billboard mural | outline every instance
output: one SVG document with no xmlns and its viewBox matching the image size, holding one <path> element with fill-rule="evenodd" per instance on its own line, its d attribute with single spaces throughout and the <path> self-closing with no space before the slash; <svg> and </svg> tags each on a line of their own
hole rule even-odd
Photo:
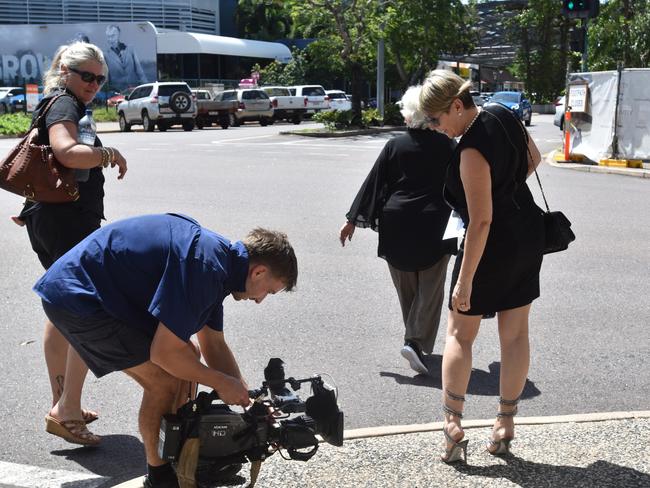
<svg viewBox="0 0 650 488">
<path fill-rule="evenodd" d="M 32 82 L 41 84 L 43 72 L 48 70 L 55 52 L 59 46 L 77 41 L 85 41 L 96 45 L 102 49 L 109 69 L 108 83 L 110 87 L 119 90 L 156 80 L 157 70 L 156 62 L 157 48 L 155 27 L 149 22 L 135 23 L 119 22 L 117 23 L 95 23 L 0 26 L 0 79 L 4 85 L 19 86 Z"/>
</svg>

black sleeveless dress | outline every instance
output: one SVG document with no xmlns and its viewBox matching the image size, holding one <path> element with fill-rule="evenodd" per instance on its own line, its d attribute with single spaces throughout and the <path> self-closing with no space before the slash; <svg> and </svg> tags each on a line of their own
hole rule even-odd
<svg viewBox="0 0 650 488">
<path fill-rule="evenodd" d="M 468 315 L 482 315 L 515 308 L 529 304 L 539 296 L 539 273 L 542 261 L 544 237 L 543 212 L 536 204 L 526 183 L 527 163 L 527 134 L 521 124 L 509 110 L 500 104 L 490 104 L 485 106 L 475 122 L 459 142 L 448 170 L 444 192 L 445 198 L 451 207 L 458 212 L 467 228 L 469 220 L 466 198 L 460 175 L 460 154 L 463 149 L 473 148 L 479 151 L 489 164 L 491 173 L 493 216 L 485 248 L 472 282 L 471 309 L 462 313 Z M 452 310 L 451 297 L 458 278 L 464 252 L 464 240 L 457 256 L 452 276 L 448 307 Z"/>
</svg>

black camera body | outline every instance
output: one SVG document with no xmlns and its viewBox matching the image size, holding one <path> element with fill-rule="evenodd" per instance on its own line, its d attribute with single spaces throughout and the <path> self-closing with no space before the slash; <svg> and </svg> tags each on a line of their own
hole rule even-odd
<svg viewBox="0 0 650 488">
<path fill-rule="evenodd" d="M 199 393 L 196 399 L 187 403 L 174 414 L 164 415 L 161 425 L 158 454 L 163 460 L 177 462 L 183 445 L 187 439 L 199 438 L 199 458 L 204 465 L 208 463 L 218 468 L 232 464 L 263 460 L 280 449 L 285 449 L 291 459 L 307 461 L 314 455 L 318 447 L 318 434 L 325 441 L 336 446 L 342 446 L 344 415 L 338 408 L 335 390 L 324 382 L 318 375 L 303 379 L 285 378 L 282 359 L 272 358 L 265 370 L 265 379 L 260 389 L 249 391 L 250 397 L 254 399 L 252 406 L 243 413 L 236 412 L 220 401 L 216 391 Z M 309 383 L 314 394 L 303 402 L 295 393 L 303 383 Z"/>
</svg>

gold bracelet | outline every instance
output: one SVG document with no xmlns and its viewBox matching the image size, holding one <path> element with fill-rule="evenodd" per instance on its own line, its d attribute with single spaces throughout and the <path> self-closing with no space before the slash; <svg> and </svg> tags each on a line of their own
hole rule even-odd
<svg viewBox="0 0 650 488">
<path fill-rule="evenodd" d="M 100 166 L 104 168 L 107 168 L 109 164 L 109 151 L 105 148 L 104 147 L 100 147 L 101 157 Z"/>
</svg>

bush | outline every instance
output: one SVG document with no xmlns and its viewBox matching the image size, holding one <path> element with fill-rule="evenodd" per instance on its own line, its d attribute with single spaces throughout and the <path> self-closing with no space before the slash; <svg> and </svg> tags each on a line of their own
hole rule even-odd
<svg viewBox="0 0 650 488">
<path fill-rule="evenodd" d="M 31 116 L 23 113 L 17 113 L 13 114 L 7 114 L 0 116 L 0 134 L 4 135 L 21 136 L 27 132 L 31 123 Z"/>
<path fill-rule="evenodd" d="M 362 111 L 362 124 L 364 127 L 377 126 L 381 125 L 382 119 L 380 115 L 379 110 L 374 108 L 370 108 Z"/>
<path fill-rule="evenodd" d="M 343 129 L 350 128 L 352 125 L 353 113 L 350 109 L 346 111 L 332 110 L 330 111 L 322 111 L 314 114 L 313 119 L 314 121 L 322 123 L 330 130 Z"/>
<path fill-rule="evenodd" d="M 118 121 L 118 116 L 116 108 L 98 108 L 93 111 L 93 119 L 97 122 L 114 122 Z"/>
<path fill-rule="evenodd" d="M 387 125 L 391 125 L 400 126 L 405 124 L 404 119 L 400 111 L 400 107 L 396 104 L 392 103 L 385 104 L 384 115 L 384 123 Z"/>
</svg>

